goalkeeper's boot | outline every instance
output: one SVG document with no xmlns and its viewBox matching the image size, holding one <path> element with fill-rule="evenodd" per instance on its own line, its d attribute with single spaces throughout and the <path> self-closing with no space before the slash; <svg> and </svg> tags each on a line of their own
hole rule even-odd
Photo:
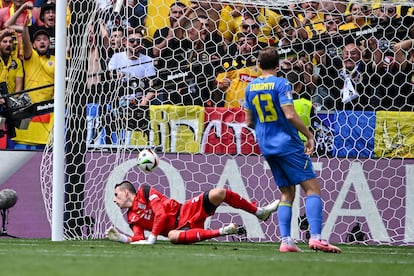
<svg viewBox="0 0 414 276">
<path fill-rule="evenodd" d="M 281 243 L 279 250 L 279 252 L 285 253 L 290 252 L 302 252 L 302 250 L 295 244 Z"/>
<path fill-rule="evenodd" d="M 341 253 L 341 249 L 335 246 L 330 244 L 327 241 L 323 240 L 312 239 L 312 237 L 309 241 L 309 248 L 316 251 L 320 251 L 334 253 Z"/>
<path fill-rule="evenodd" d="M 264 221 L 268 220 L 271 214 L 277 211 L 278 207 L 280 203 L 280 200 L 275 200 L 275 201 L 263 207 L 261 207 L 262 211 L 262 214 L 256 216 L 260 219 Z"/>
<path fill-rule="evenodd" d="M 243 235 L 247 233 L 246 229 L 243 225 L 239 225 L 235 223 L 230 223 L 230 224 L 222 228 L 222 234 L 225 235 L 237 234 L 238 235 Z"/>
</svg>

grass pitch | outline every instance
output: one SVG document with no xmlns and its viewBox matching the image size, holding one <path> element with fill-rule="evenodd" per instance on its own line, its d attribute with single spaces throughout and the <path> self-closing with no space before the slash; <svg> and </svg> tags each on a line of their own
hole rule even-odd
<svg viewBox="0 0 414 276">
<path fill-rule="evenodd" d="M 270 275 L 345 275 L 349 276 L 356 275 L 372 276 L 389 275 L 414 275 L 414 248 L 406 246 L 402 247 L 381 246 L 341 245 L 342 254 L 334 254 L 310 251 L 305 244 L 298 244 L 305 251 L 301 253 L 278 253 L 279 244 L 271 243 L 229 242 L 203 242 L 191 245 L 173 245 L 165 241 L 160 241 L 153 245 L 127 245 L 104 240 L 94 240 L 54 242 L 44 239 L 18 239 L 0 238 L 0 275 L 10 275 L 14 276 L 25 275 L 35 276 L 39 275 L 95 275 L 99 276 L 112 275 L 167 275 L 171 276 L 194 275 L 231 275 L 235 276 L 244 275 Z"/>
</svg>

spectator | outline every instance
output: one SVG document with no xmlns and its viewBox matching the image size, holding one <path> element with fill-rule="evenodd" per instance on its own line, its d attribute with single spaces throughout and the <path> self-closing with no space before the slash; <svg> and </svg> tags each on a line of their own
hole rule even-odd
<svg viewBox="0 0 414 276">
<path fill-rule="evenodd" d="M 313 71 L 312 78 L 312 82 L 314 86 L 312 101 L 314 103 L 316 111 L 322 110 L 332 106 L 333 99 L 329 95 L 329 89 L 327 85 L 331 84 L 333 86 L 333 79 L 326 80 L 326 85 L 323 85 L 322 82 L 323 78 L 327 77 L 327 67 L 332 66 L 332 59 L 337 56 L 337 51 L 336 46 L 332 45 L 328 46 L 318 42 L 315 46 L 315 50 L 312 54 Z"/>
<path fill-rule="evenodd" d="M 0 0 L 0 9 L 8 7 L 12 4 L 12 0 Z"/>
<path fill-rule="evenodd" d="M 400 18 L 400 15 L 397 10 L 397 6 L 394 4 L 388 4 L 382 3 L 384 4 L 381 4 L 380 8 L 373 11 L 376 16 L 380 18 L 380 22 L 383 23 L 389 22 L 390 20 Z"/>
<path fill-rule="evenodd" d="M 29 27 L 29 32 L 32 37 L 33 33 L 35 33 L 37 29 L 42 28 L 48 31 L 51 43 L 50 49 L 54 55 L 55 47 L 55 36 L 56 14 L 56 8 L 55 3 L 51 2 L 47 2 L 47 3 L 43 5 L 40 9 L 37 19 L 36 20 L 35 11 L 36 9 L 39 10 L 39 8 L 35 8 L 33 11 L 33 15 L 34 17 L 33 21 L 35 22 L 33 25 Z"/>
<path fill-rule="evenodd" d="M 276 29 L 280 19 L 280 15 L 270 9 L 264 8 L 260 8 L 254 5 L 246 5 L 234 6 L 228 5 L 221 10 L 221 19 L 219 25 L 219 31 L 221 32 L 226 43 L 231 43 L 235 41 L 237 37 L 237 33 L 243 31 L 240 28 L 244 19 L 248 17 L 254 18 L 260 28 L 260 34 L 258 37 L 259 42 L 270 45 L 277 44 Z"/>
<path fill-rule="evenodd" d="M 22 37 L 21 35 L 23 27 L 26 23 L 28 21 L 27 25 L 31 25 L 32 14 L 31 10 L 33 9 L 33 3 L 29 1 L 23 0 L 12 0 L 12 4 L 8 7 L 0 9 L 0 29 L 9 28 L 16 30 L 17 34 L 17 42 L 16 53 L 19 58 L 23 59 L 23 54 Z"/>
<path fill-rule="evenodd" d="M 215 80 L 216 66 L 221 66 L 221 60 L 215 48 L 211 49 L 206 47 L 206 36 L 203 34 L 201 21 L 197 18 L 186 20 L 182 26 L 185 34 L 183 39 L 170 40 L 168 45 L 161 53 L 161 58 L 156 66 L 160 69 L 159 80 L 164 83 L 160 85 L 166 89 L 163 93 L 165 103 L 184 105 L 200 105 L 204 106 L 210 104 L 210 91 L 215 90 Z"/>
<path fill-rule="evenodd" d="M 42 26 L 43 26 L 47 24 L 55 26 L 55 19 L 54 17 L 52 21 L 52 16 L 55 17 L 55 7 L 50 6 L 52 5 L 56 6 L 56 0 L 38 0 L 40 1 L 35 0 L 34 3 L 33 13 L 33 17 L 32 21 L 33 25 Z M 66 23 L 68 27 L 70 23 L 70 11 L 69 4 L 66 9 Z M 42 13 L 47 10 L 49 15 L 44 19 L 48 21 L 50 22 L 44 22 L 44 20 L 40 17 L 42 17 Z M 41 11 L 43 7 L 44 11 Z"/>
<path fill-rule="evenodd" d="M 147 0 L 128 0 L 128 9 L 127 14 L 129 19 L 128 20 L 129 24 L 131 28 L 136 28 L 140 26 L 145 26 L 145 22 L 146 20 L 148 3 Z"/>
<path fill-rule="evenodd" d="M 339 31 L 343 31 L 355 29 L 360 29 L 365 27 L 371 24 L 371 20 L 367 17 L 371 14 L 371 10 L 369 6 L 358 3 L 351 3 L 349 7 L 350 13 L 350 15 L 346 17 L 346 19 L 347 23 L 344 24 L 339 27 Z"/>
<path fill-rule="evenodd" d="M 50 50 L 50 42 L 49 31 L 42 29 L 40 29 L 35 32 L 31 38 L 29 34 L 27 25 L 25 25 L 23 29 L 23 34 L 22 34 L 24 45 L 24 60 L 25 80 L 24 85 L 25 89 L 36 88 L 34 87 L 53 84 L 54 80 L 54 62 L 54 55 L 51 55 Z M 53 88 L 48 88 L 37 91 L 39 93 L 30 93 L 30 97 L 33 103 L 52 99 L 54 93 Z M 38 74 L 42 74 L 41 78 Z M 45 70 L 43 72 L 39 69 Z"/>
<path fill-rule="evenodd" d="M 186 9 L 186 5 L 180 2 L 175 2 L 170 6 L 169 17 L 169 25 L 155 31 L 153 38 L 154 47 L 153 48 L 153 57 L 159 57 L 161 52 L 168 46 L 172 44 L 178 44 L 178 38 L 180 38 L 175 35 L 175 31 L 177 27 L 178 21 L 184 14 Z M 174 49 L 176 48 L 171 48 Z"/>
<path fill-rule="evenodd" d="M 233 66 L 228 69 L 228 71 L 218 74 L 217 79 L 217 90 L 216 95 L 213 96 L 217 105 L 221 106 L 223 105 L 218 103 L 224 98 L 224 107 L 244 107 L 245 90 L 249 82 L 261 75 L 261 70 L 256 65 L 256 60 L 258 49 L 257 37 L 251 33 L 239 33 L 238 36 L 236 57 L 233 62 Z"/>
<path fill-rule="evenodd" d="M 302 98 L 310 99 L 310 92 L 313 88 L 313 84 L 311 79 L 313 71 L 313 66 L 310 60 L 310 56 L 305 53 L 301 53 L 296 56 L 288 57 L 284 59 L 280 62 L 279 69 L 279 74 L 283 75 L 284 77 L 288 76 L 292 77 L 292 85 L 299 87 L 299 83 L 296 83 L 299 81 L 302 85 L 299 90 L 295 90 L 298 94 L 300 92 Z"/>
<path fill-rule="evenodd" d="M 345 4 L 343 0 L 334 0 L 330 1 L 321 1 L 320 6 L 321 4 L 321 10 L 327 14 L 343 14 L 346 10 L 346 2 Z"/>
<path fill-rule="evenodd" d="M 211 59 L 218 59 L 226 54 L 227 51 L 227 47 L 223 39 L 216 28 L 214 28 L 215 25 L 213 21 L 209 18 L 207 13 L 199 12 L 196 16 L 201 24 L 201 29 L 200 33 L 203 41 L 204 41 L 206 50 L 214 55 Z"/>
<path fill-rule="evenodd" d="M 329 13 L 325 13 L 324 18 L 324 23 L 323 21 L 325 28 L 325 34 L 332 35 L 338 34 L 339 30 L 339 25 L 340 27 L 343 23 L 342 15 L 335 14 Z"/>
<path fill-rule="evenodd" d="M 143 38 L 143 28 L 139 28 L 128 34 L 126 51 L 117 53 L 113 55 L 108 64 L 108 69 L 113 70 L 111 78 L 120 79 L 128 90 L 131 83 L 131 81 L 137 81 L 142 89 L 142 82 L 156 76 L 155 68 L 153 64 L 153 59 L 150 57 L 141 53 L 143 45 L 142 46 Z M 156 95 L 151 91 L 144 95 L 141 89 L 139 97 L 140 105 L 148 105 L 151 99 Z M 145 88 L 148 88 L 149 83 L 145 83 Z"/>
<path fill-rule="evenodd" d="M 125 51 L 126 47 L 126 40 L 125 31 L 122 27 L 118 27 L 116 28 L 111 30 L 109 38 L 109 44 L 107 48 L 107 57 L 108 61 L 115 53 L 117 53 Z"/>
<path fill-rule="evenodd" d="M 210 32 L 213 32 L 214 30 L 218 30 L 218 27 L 220 19 L 220 13 L 223 7 L 223 4 L 218 0 L 212 0 L 210 1 L 192 1 L 188 10 L 187 17 L 191 18 L 195 16 L 199 17 L 200 13 L 205 15 L 205 16 L 209 18 L 211 24 L 209 25 Z M 191 10 L 194 14 L 194 16 L 190 16 Z"/>
<path fill-rule="evenodd" d="M 314 36 L 319 35 L 325 32 L 325 27 L 323 23 L 324 19 L 324 13 L 321 11 L 322 7 L 319 1 L 305 1 L 300 3 L 298 8 L 299 8 L 298 12 L 293 15 L 298 18 L 296 23 L 300 23 L 295 27 L 304 27 L 307 32 L 307 38 L 312 39 Z"/>
<path fill-rule="evenodd" d="M 128 33 L 125 51 L 116 53 L 112 56 L 108 64 L 108 68 L 110 76 L 115 82 L 116 87 L 115 92 L 110 95 L 106 95 L 106 106 L 109 102 L 113 111 L 105 114 L 104 126 L 106 131 L 106 143 L 110 144 L 123 142 L 119 140 L 123 136 L 118 132 L 126 130 L 138 130 L 148 133 L 149 111 L 149 105 L 158 103 L 158 99 L 153 88 L 152 81 L 156 74 L 152 58 L 142 53 L 143 43 L 144 38 L 143 34 L 144 32 L 142 28 L 138 28 Z M 112 133 L 119 133 L 113 137 Z M 112 140 L 116 136 L 117 140 Z"/>
<path fill-rule="evenodd" d="M 382 39 L 378 40 L 374 36 L 362 42 L 364 54 L 364 59 L 371 59 L 375 67 L 375 71 L 370 78 L 370 83 L 375 84 L 376 85 L 374 93 L 370 100 L 370 104 L 377 110 L 395 110 L 395 100 L 398 96 L 399 91 L 399 86 L 402 86 L 405 81 L 405 76 L 396 65 L 394 61 L 394 53 L 389 41 Z"/>
<path fill-rule="evenodd" d="M 55 5 L 56 5 L 55 0 L 47 0 L 49 1 L 44 1 L 41 6 L 34 6 L 33 9 L 32 14 L 33 18 L 32 21 L 32 25 L 43 26 L 44 26 L 45 22 L 44 21 L 45 18 L 41 18 L 43 17 L 45 12 L 47 12 L 47 14 L 52 13 L 53 13 L 53 18 L 56 14 L 56 10 Z M 54 17 L 51 23 L 55 26 L 55 19 Z M 43 7 L 43 12 L 42 10 Z"/>
<path fill-rule="evenodd" d="M 128 10 L 125 5 L 125 3 L 124 2 L 119 12 L 115 11 L 116 2 L 118 1 L 114 0 L 109 0 L 110 4 L 108 5 L 104 8 L 99 10 L 96 18 L 100 18 L 104 23 L 105 27 L 108 31 L 120 26 L 126 30 L 130 27 L 128 20 L 127 14 Z"/>
<path fill-rule="evenodd" d="M 126 41 L 124 28 L 120 27 L 116 27 L 108 32 L 103 21 L 101 18 L 95 18 L 92 30 L 93 34 L 88 34 L 90 35 L 97 36 L 93 39 L 100 42 L 100 58 L 107 64 L 114 53 L 122 52 L 125 51 Z M 102 66 L 105 68 L 107 66 Z M 91 39 L 91 37 L 88 38 Z"/>
<path fill-rule="evenodd" d="M 307 39 L 307 33 L 304 29 L 300 27 L 295 27 L 299 24 L 295 22 L 298 20 L 292 17 L 282 17 L 280 21 L 277 34 L 278 40 L 278 46 L 280 47 L 287 46 L 291 46 L 292 44 L 299 43 L 304 39 Z"/>
<path fill-rule="evenodd" d="M 87 57 L 88 61 L 87 72 L 87 87 L 90 92 L 89 94 L 93 99 L 89 98 L 88 103 L 92 102 L 95 103 L 106 103 L 105 95 L 103 95 L 102 85 L 104 80 L 104 73 L 107 68 L 107 60 L 103 55 L 105 48 L 100 43 L 101 33 L 102 29 L 105 30 L 103 22 L 99 22 L 93 24 L 88 27 L 88 44 L 87 51 L 88 49 Z"/>
<path fill-rule="evenodd" d="M 315 64 L 320 69 L 326 68 L 326 71 L 320 71 L 318 77 L 314 80 L 325 89 L 324 90 L 328 95 L 320 95 L 323 101 L 324 108 L 330 109 L 335 108 L 340 110 L 344 109 L 351 110 L 372 110 L 378 106 L 370 102 L 376 98 L 373 97 L 375 89 L 379 84 L 379 78 L 371 78 L 375 71 L 375 63 L 370 58 L 364 60 L 364 52 L 360 45 L 353 39 L 347 41 L 342 50 L 342 58 L 334 55 L 325 55 L 320 60 L 321 64 Z"/>
<path fill-rule="evenodd" d="M 414 27 L 411 27 L 409 37 L 408 39 L 396 43 L 393 47 L 395 53 L 394 57 L 397 74 L 401 77 L 396 78 L 395 84 L 398 88 L 397 96 L 394 100 L 394 106 L 397 110 L 406 111 L 414 111 L 414 44 Z"/>
<path fill-rule="evenodd" d="M 260 39 L 261 35 L 262 37 L 260 26 L 258 22 L 254 18 L 250 16 L 246 16 L 242 21 L 241 28 L 240 32 L 245 33 L 252 33 L 258 38 L 259 38 L 257 42 L 258 46 L 258 50 L 262 49 L 268 46 L 269 46 L 269 41 L 266 39 Z M 277 36 L 275 36 L 276 41 L 277 40 Z"/>
<path fill-rule="evenodd" d="M 9 93 L 14 93 L 23 90 L 23 67 L 20 59 L 13 55 L 14 43 L 13 34 L 16 32 L 12 29 L 7 29 L 0 30 L 0 111 L 3 107 L 14 108 L 19 107 L 23 103 L 27 103 L 27 94 L 15 95 L 9 98 L 5 97 Z M 1 137 L 7 126 L 10 129 L 14 129 L 13 123 L 7 123 L 10 125 L 0 128 L 0 135 Z M 4 147 L 7 145 L 4 142 Z M 13 134 L 13 131 L 9 132 Z"/>
<path fill-rule="evenodd" d="M 55 57 L 51 55 L 49 50 L 50 46 L 50 41 L 49 34 L 46 30 L 40 29 L 33 34 L 32 43 L 28 29 L 28 22 L 24 25 L 22 34 L 24 53 L 24 70 L 25 74 L 24 89 L 38 89 L 29 93 L 32 103 L 36 103 L 53 99 L 54 95 L 54 91 L 53 87 L 39 88 L 46 85 L 53 85 L 54 81 Z M 48 140 L 49 135 L 53 124 L 53 113 L 33 117 L 27 129 L 16 129 L 16 137 L 12 139 L 16 142 L 15 149 L 43 149 Z M 30 4 L 25 7 L 29 8 Z"/>
<path fill-rule="evenodd" d="M 12 29 L 5 29 L 0 31 L 0 82 L 7 82 L 7 87 L 8 93 L 14 93 L 22 90 L 24 77 L 23 72 L 23 68 L 21 60 L 16 57 L 15 58 L 12 54 L 14 46 L 13 34 L 16 32 Z"/>
</svg>

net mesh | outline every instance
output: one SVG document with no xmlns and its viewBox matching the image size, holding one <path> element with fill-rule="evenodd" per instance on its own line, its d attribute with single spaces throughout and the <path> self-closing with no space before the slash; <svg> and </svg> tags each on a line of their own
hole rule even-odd
<svg viewBox="0 0 414 276">
<path fill-rule="evenodd" d="M 183 6 L 173 5 L 174 1 L 126 1 L 117 12 L 116 4 L 103 6 L 102 2 L 71 0 L 71 21 L 68 31 L 68 50 L 65 141 L 65 201 L 64 226 L 66 239 L 103 238 L 105 230 L 112 224 L 127 234 L 131 234 L 123 214 L 112 201 L 114 185 L 125 179 L 138 183 L 147 183 L 181 202 L 214 187 L 228 187 L 262 206 L 280 196 L 270 171 L 260 154 L 253 131 L 244 124 L 243 100 L 245 85 L 261 74 L 256 65 L 257 51 L 268 45 L 277 47 L 281 58 L 279 74 L 289 80 L 297 93 L 295 109 L 316 134 L 316 151 L 312 157 L 320 182 L 324 204 L 324 237 L 339 243 L 409 244 L 414 242 L 414 221 L 410 219 L 413 173 L 413 81 L 413 13 L 414 7 L 411 1 L 272 1 L 200 1 L 183 1 Z M 247 239 L 255 241 L 279 241 L 276 214 L 267 223 L 261 223 L 253 216 L 223 205 L 206 223 L 206 227 L 217 228 L 230 222 L 245 224 L 248 232 Z M 49 222 L 52 209 L 52 142 L 43 154 L 41 183 Z M 304 241 L 310 236 L 304 206 L 304 195 L 297 191 L 292 223 L 292 234 L 295 239 Z M 135 164 L 138 151 L 148 147 L 155 149 L 161 158 L 160 167 L 151 173 L 143 173 Z M 171 20 L 173 10 L 181 17 Z"/>
</svg>

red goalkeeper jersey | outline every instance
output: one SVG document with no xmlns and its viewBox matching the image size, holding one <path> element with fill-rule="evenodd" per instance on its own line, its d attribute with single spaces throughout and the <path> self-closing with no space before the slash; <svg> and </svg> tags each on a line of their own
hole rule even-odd
<svg viewBox="0 0 414 276">
<path fill-rule="evenodd" d="M 181 204 L 175 200 L 168 198 L 158 191 L 152 188 L 149 189 L 148 198 L 145 194 L 143 185 L 141 185 L 137 192 L 132 206 L 127 213 L 128 222 L 134 233 L 132 240 L 136 241 L 145 239 L 144 230 L 150 231 L 157 236 L 159 235 L 168 236 L 168 232 L 176 227 L 176 223 L 177 213 L 179 212 Z"/>
<path fill-rule="evenodd" d="M 133 205 L 128 211 L 127 215 L 129 224 L 133 231 L 132 241 L 136 241 L 145 239 L 144 230 L 150 231 L 157 236 L 159 235 L 168 236 L 168 232 L 175 229 L 193 228 L 204 228 L 204 223 L 207 217 L 213 214 L 214 210 L 207 214 L 203 207 L 204 198 L 207 194 L 203 193 L 188 200 L 182 205 L 174 199 L 168 198 L 158 191 L 145 185 L 141 185 L 134 199 Z"/>
</svg>

